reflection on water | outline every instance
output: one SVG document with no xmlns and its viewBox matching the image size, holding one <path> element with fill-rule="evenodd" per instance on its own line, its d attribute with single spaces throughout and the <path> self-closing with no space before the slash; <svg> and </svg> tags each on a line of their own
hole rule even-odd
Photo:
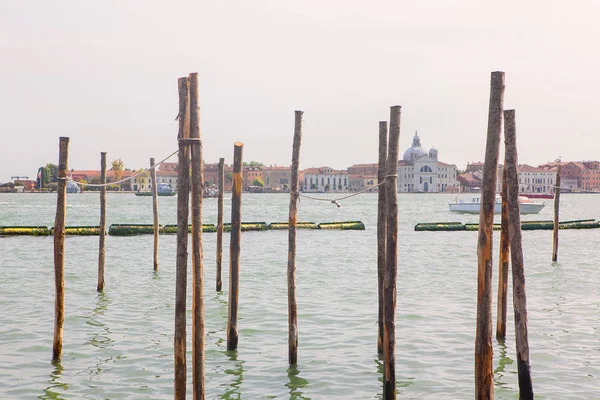
<svg viewBox="0 0 600 400">
<path fill-rule="evenodd" d="M 99 348 L 107 348 L 113 341 L 110 336 L 111 330 L 97 317 L 104 315 L 110 303 L 110 299 L 105 292 L 99 292 L 98 294 L 96 306 L 90 316 L 86 320 L 86 324 L 99 328 L 96 332 L 92 334 L 86 343 Z"/>
<path fill-rule="evenodd" d="M 299 376 L 300 371 L 294 366 L 291 366 L 287 371 L 289 382 L 285 386 L 290 389 L 290 399 L 294 399 L 298 400 L 302 399 L 305 400 L 310 399 L 310 397 L 304 396 L 303 393 L 300 389 L 302 389 L 308 385 L 308 381 L 305 379 Z"/>
<path fill-rule="evenodd" d="M 498 367 L 494 370 L 495 380 L 495 384 L 498 386 L 502 386 L 508 384 L 502 380 L 505 374 L 505 370 L 507 365 L 512 365 L 514 361 L 507 356 L 507 349 L 506 345 L 504 341 L 499 341 L 498 346 L 500 350 L 499 359 L 499 363 Z"/>
<path fill-rule="evenodd" d="M 234 377 L 230 384 L 226 385 L 227 389 L 219 398 L 228 400 L 235 399 L 241 399 L 242 392 L 240 391 L 240 387 L 242 383 L 243 379 L 243 367 L 244 361 L 237 359 L 237 351 L 223 351 L 222 353 L 228 356 L 229 361 L 233 362 L 233 367 L 228 369 L 223 370 L 225 373 Z"/>
<path fill-rule="evenodd" d="M 111 302 L 109 296 L 104 292 L 99 292 L 97 295 L 97 299 L 96 306 L 90 316 L 86 318 L 86 324 L 90 325 L 96 328 L 93 334 L 88 335 L 89 338 L 85 344 L 90 345 L 100 350 L 101 357 L 97 357 L 97 361 L 94 365 L 87 368 L 84 372 L 86 373 L 99 375 L 102 371 L 106 364 L 124 358 L 122 355 L 116 355 L 109 351 L 114 341 L 111 337 L 111 329 L 102 322 L 101 316 L 103 316 Z"/>
<path fill-rule="evenodd" d="M 54 368 L 50 375 L 50 379 L 48 380 L 49 386 L 44 390 L 44 394 L 39 396 L 39 399 L 49 400 L 53 400 L 66 399 L 63 397 L 55 390 L 57 389 L 62 392 L 66 392 L 69 388 L 68 384 L 59 381 L 62 375 L 63 368 L 59 361 L 52 360 L 52 364 Z"/>
</svg>

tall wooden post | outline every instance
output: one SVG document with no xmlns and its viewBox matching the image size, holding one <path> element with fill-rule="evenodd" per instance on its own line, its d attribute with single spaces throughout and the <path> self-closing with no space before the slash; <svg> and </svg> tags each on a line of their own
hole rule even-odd
<svg viewBox="0 0 600 400">
<path fill-rule="evenodd" d="M 190 73 L 189 78 L 190 116 L 190 136 L 193 140 L 191 144 L 191 150 L 192 198 L 192 268 L 193 272 L 192 321 L 192 335 L 193 339 L 192 346 L 193 368 L 193 399 L 205 399 L 204 374 L 204 345 L 205 339 L 204 320 L 203 285 L 203 259 L 202 236 L 202 206 L 204 179 L 203 174 L 202 143 L 200 139 L 198 73 Z"/>
<path fill-rule="evenodd" d="M 218 180 L 218 205 L 217 228 L 216 259 L 216 291 L 219 292 L 222 290 L 222 275 L 223 231 L 223 221 L 224 199 L 224 158 L 220 158 L 218 168 L 219 179 Z"/>
<path fill-rule="evenodd" d="M 386 253 L 386 198 L 387 186 L 384 184 L 378 187 L 378 209 L 377 232 L 377 244 L 378 248 L 377 253 L 378 292 L 378 334 L 377 349 L 379 354 L 383 355 L 383 335 L 384 327 L 383 304 L 383 287 Z M 388 130 L 387 121 L 379 121 L 379 148 L 378 171 L 378 183 L 381 184 L 385 179 L 386 173 Z"/>
<path fill-rule="evenodd" d="M 289 222 L 288 227 L 289 231 L 288 264 L 287 275 L 288 297 L 288 340 L 289 350 L 288 352 L 289 364 L 293 365 L 297 365 L 298 339 L 298 324 L 295 275 L 296 271 L 296 233 L 297 211 L 297 203 L 299 195 L 298 188 L 298 178 L 299 160 L 302 132 L 302 121 L 303 111 L 296 110 L 295 113 L 295 122 L 292 157 L 290 188 Z"/>
<path fill-rule="evenodd" d="M 561 165 L 558 165 L 556 183 L 556 187 L 554 191 L 554 217 L 553 240 L 553 244 L 552 261 L 557 262 L 558 241 L 559 223 L 559 216 L 560 198 L 561 174 Z"/>
<path fill-rule="evenodd" d="M 70 138 L 66 137 L 60 137 L 59 142 L 58 180 L 57 191 L 57 206 L 54 225 L 54 259 L 55 281 L 55 319 L 52 360 L 57 362 L 61 359 L 62 351 L 64 316 L 64 254 L 65 232 L 66 208 L 66 188 L 68 165 L 68 155 Z"/>
<path fill-rule="evenodd" d="M 499 146 L 502 127 L 502 119 L 504 88 L 504 72 L 491 72 L 491 87 L 489 107 L 488 126 L 482 190 L 477 252 L 478 262 L 477 323 L 475 349 L 475 388 L 477 400 L 494 399 L 493 376 L 492 318 L 492 239 Z"/>
<path fill-rule="evenodd" d="M 177 238 L 176 277 L 175 322 L 174 353 L 174 394 L 175 399 L 185 399 L 186 395 L 186 293 L 187 286 L 188 238 L 189 192 L 189 164 L 190 150 L 185 141 L 190 136 L 189 113 L 188 79 L 184 77 L 178 79 L 179 99 L 179 127 L 178 138 L 179 142 L 178 169 L 177 223 L 178 227 Z"/>
<path fill-rule="evenodd" d="M 238 313 L 239 279 L 240 256 L 241 242 L 241 206 L 242 184 L 242 156 L 243 144 L 237 141 L 234 145 L 233 180 L 232 195 L 231 222 L 230 257 L 229 288 L 229 302 L 228 317 L 227 340 L 227 350 L 237 350 L 238 340 L 238 329 L 237 325 Z"/>
<path fill-rule="evenodd" d="M 107 168 L 106 159 L 106 152 L 101 152 L 101 178 L 100 176 L 102 186 L 100 192 L 100 226 L 99 249 L 98 276 L 97 291 L 103 291 L 105 282 L 104 276 L 105 264 L 105 249 L 106 227 L 106 166 Z"/>
<path fill-rule="evenodd" d="M 386 228 L 386 259 L 384 275 L 383 292 L 384 309 L 383 313 L 384 319 L 383 344 L 384 364 L 384 379 L 383 398 L 387 400 L 396 398 L 395 353 L 396 342 L 395 335 L 395 320 L 397 285 L 397 273 L 398 259 L 397 255 L 398 241 L 398 211 L 397 188 L 397 174 L 401 110 L 401 106 L 392 106 L 390 112 L 390 123 L 389 142 L 387 159 L 386 206 L 387 215 Z"/>
<path fill-rule="evenodd" d="M 518 161 L 516 139 L 515 110 L 504 110 L 505 124 L 505 137 L 507 173 L 509 201 L 509 223 L 513 289 L 513 300 L 517 357 L 517 363 L 519 387 L 519 400 L 529 400 L 534 398 L 530 368 L 528 336 L 528 324 L 524 267 L 524 262 L 522 246 L 521 226 L 518 195 L 518 174 L 517 169 Z"/>
<path fill-rule="evenodd" d="M 157 271 L 158 269 L 158 255 L 159 233 L 159 224 L 158 203 L 157 184 L 157 180 L 155 166 L 155 159 L 150 157 L 151 179 L 153 202 L 153 212 L 154 234 L 153 260 L 154 270 Z"/>
<path fill-rule="evenodd" d="M 498 286 L 497 305 L 497 322 L 496 337 L 498 341 L 504 341 L 506 336 L 507 299 L 507 294 L 509 259 L 509 237 L 508 214 L 507 179 L 506 164 L 503 169 L 502 192 L 502 205 L 501 228 L 499 264 Z"/>
</svg>

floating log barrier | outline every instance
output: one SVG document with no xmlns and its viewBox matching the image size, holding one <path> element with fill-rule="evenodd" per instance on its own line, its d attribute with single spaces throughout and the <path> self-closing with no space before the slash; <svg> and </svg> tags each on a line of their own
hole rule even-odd
<svg viewBox="0 0 600 400">
<path fill-rule="evenodd" d="M 289 226 L 289 222 L 274 222 L 276 223 L 271 223 L 268 225 L 268 229 L 275 230 L 287 230 Z M 318 225 L 316 223 L 312 222 L 295 222 L 297 223 L 295 225 L 297 229 L 318 229 Z"/>
<path fill-rule="evenodd" d="M 12 236 L 17 235 L 40 236 L 47 236 L 51 234 L 51 230 L 46 226 L 0 226 L 0 235 Z"/>
<path fill-rule="evenodd" d="M 314 222 L 297 222 L 295 226 L 299 229 L 353 230 L 365 230 L 365 224 L 360 221 L 344 221 L 342 222 L 327 222 L 318 224 Z M 113 236 L 134 236 L 154 233 L 154 224 L 110 224 L 107 234 Z M 0 226 L 0 236 L 15 236 L 19 235 L 46 236 L 53 234 L 54 229 L 46 226 Z M 241 231 L 288 230 L 288 222 L 277 222 L 273 223 L 259 222 L 242 222 Z M 415 225 L 415 230 L 465 230 L 465 226 L 478 224 L 464 224 L 457 223 L 424 223 Z M 98 236 L 101 232 L 101 226 L 69 226 L 65 228 L 65 235 L 80 236 Z M 598 222 L 593 220 L 586 220 L 561 222 L 561 229 L 583 229 L 600 227 Z M 163 226 L 159 225 L 159 234 L 176 234 L 178 227 L 175 223 Z M 217 232 L 217 227 L 213 224 L 202 224 L 202 233 Z M 448 224 L 455 224 L 459 226 L 448 229 L 433 227 L 442 226 Z M 224 223 L 224 231 L 231 231 L 231 223 Z M 541 221 L 545 225 L 549 222 L 551 227 L 543 229 L 552 229 L 552 221 Z M 189 223 L 187 232 L 191 232 L 192 227 Z M 568 226 L 562 225 L 568 222 Z"/>
<path fill-rule="evenodd" d="M 463 224 L 459 222 L 435 222 L 431 223 L 419 223 L 415 225 L 414 230 L 419 231 L 477 231 L 479 228 L 479 224 L 475 223 L 469 223 Z M 559 223 L 559 229 L 589 229 L 600 228 L 600 222 L 593 219 L 586 219 L 584 220 L 580 220 L 564 221 Z M 552 230 L 554 226 L 554 222 L 551 220 L 542 220 L 540 221 L 521 221 L 521 230 Z M 493 224 L 493 230 L 501 230 L 501 224 Z"/>
<path fill-rule="evenodd" d="M 600 227 L 600 222 L 593 219 L 589 219 L 587 220 L 582 220 L 564 221 L 559 223 L 559 229 L 591 229 Z"/>
<path fill-rule="evenodd" d="M 478 231 L 479 229 L 479 224 L 477 223 L 467 223 L 469 224 L 465 224 L 465 230 L 470 231 Z M 492 229 L 497 231 L 501 230 L 501 224 L 493 224 Z"/>
<path fill-rule="evenodd" d="M 173 234 L 177 233 L 178 226 L 176 225 L 170 224 L 162 227 L 160 231 L 161 234 Z M 210 232 L 215 232 L 217 231 L 217 227 L 213 224 L 203 224 L 202 227 L 202 231 L 203 233 Z M 192 224 L 188 225 L 188 232 L 190 232 L 191 234 L 192 228 Z"/>
<path fill-rule="evenodd" d="M 360 221 L 348 221 L 344 222 L 327 222 L 318 224 L 318 229 L 330 229 L 353 230 L 365 230 L 365 224 Z"/>
<path fill-rule="evenodd" d="M 108 231 L 109 235 L 114 236 L 132 236 L 142 234 L 154 234 L 154 224 L 111 224 Z"/>
<path fill-rule="evenodd" d="M 269 229 L 269 225 L 265 222 L 244 222 L 246 223 L 241 223 L 241 231 L 262 231 L 267 230 Z M 231 223 L 225 223 L 223 224 L 224 228 L 225 233 L 226 232 L 230 232 L 231 230 Z"/>
<path fill-rule="evenodd" d="M 101 226 L 66 226 L 65 229 L 65 235 L 74 236 L 99 236 L 101 232 Z M 50 228 L 50 233 L 53 234 L 55 228 Z"/>
<path fill-rule="evenodd" d="M 415 225 L 414 230 L 417 231 L 462 231 L 466 230 L 466 226 L 459 222 L 440 222 L 438 223 L 419 223 Z M 477 224 L 468 224 L 471 225 L 479 225 Z M 478 226 L 477 228 L 472 230 L 478 230 Z"/>
</svg>

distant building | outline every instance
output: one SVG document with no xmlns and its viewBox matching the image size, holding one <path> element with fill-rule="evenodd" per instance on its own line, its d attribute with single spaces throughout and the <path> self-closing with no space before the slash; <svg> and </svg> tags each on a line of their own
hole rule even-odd
<svg viewBox="0 0 600 400">
<path fill-rule="evenodd" d="M 290 186 L 291 172 L 291 168 L 283 166 L 271 166 L 267 167 L 262 167 L 262 172 L 264 184 L 266 189 L 278 191 L 283 191 L 287 190 Z"/>
<path fill-rule="evenodd" d="M 459 191 L 459 183 L 457 179 L 457 169 L 455 164 L 448 164 L 438 161 L 438 149 L 432 148 L 428 151 L 421 146 L 420 138 L 416 132 L 412 144 L 404 153 L 403 158 L 399 162 L 397 170 L 398 176 L 398 188 L 399 192 L 454 192 Z"/>
<path fill-rule="evenodd" d="M 349 183 L 348 190 L 351 191 L 362 191 L 366 190 L 375 192 L 378 191 L 378 180 L 377 176 L 368 176 L 362 175 L 348 174 L 348 179 Z"/>
<path fill-rule="evenodd" d="M 264 182 L 263 177 L 262 171 L 262 167 L 258 166 L 244 166 L 242 168 L 243 188 L 248 190 L 250 186 L 257 186 L 253 184 L 255 180 L 258 179 Z"/>
<path fill-rule="evenodd" d="M 340 170 L 335 170 L 327 166 L 317 168 L 310 168 L 303 170 L 303 180 L 300 184 L 304 192 L 323 192 L 348 191 L 348 175 L 346 171 Z"/>
<path fill-rule="evenodd" d="M 534 167 L 526 164 L 518 165 L 517 172 L 518 170 L 519 193 L 553 193 L 557 175 L 557 171 L 556 167 L 548 168 Z"/>
</svg>

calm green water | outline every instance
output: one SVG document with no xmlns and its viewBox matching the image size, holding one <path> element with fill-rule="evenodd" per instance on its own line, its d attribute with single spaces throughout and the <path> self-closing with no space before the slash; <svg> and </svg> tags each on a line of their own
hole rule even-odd
<svg viewBox="0 0 600 400">
<path fill-rule="evenodd" d="M 239 352 L 226 352 L 226 335 L 228 275 L 224 269 L 224 293 L 214 292 L 216 234 L 204 234 L 207 397 L 226 399 L 366 399 L 381 398 L 381 364 L 376 355 L 377 309 L 376 258 L 376 194 L 365 194 L 342 202 L 342 209 L 325 202 L 302 200 L 299 207 L 300 221 L 363 220 L 367 231 L 298 231 L 297 282 L 300 339 L 298 369 L 287 368 L 287 231 L 248 232 L 242 234 Z M 152 236 L 107 237 L 106 289 L 103 294 L 96 293 L 98 237 L 68 237 L 66 241 L 66 311 L 62 365 L 50 364 L 54 318 L 53 247 L 51 237 L 0 237 L 0 399 L 120 399 L 167 399 L 173 397 L 173 349 L 175 269 L 175 235 L 161 236 L 159 272 L 152 269 Z M 472 399 L 476 295 L 476 232 L 413 232 L 416 222 L 452 221 L 477 222 L 477 216 L 451 215 L 446 204 L 454 195 L 400 195 L 400 234 L 397 315 L 397 376 L 400 399 Z M 532 374 L 537 399 L 600 399 L 599 268 L 600 230 L 560 231 L 559 263 L 551 263 L 551 231 L 527 231 L 523 233 L 527 287 Z M 56 196 L 49 194 L 0 194 L 0 225 L 53 225 Z M 518 399 L 512 313 L 510 309 L 507 344 L 494 343 L 495 391 L 497 399 Z M 152 223 L 151 198 L 124 194 L 108 194 L 108 223 Z M 243 194 L 243 221 L 287 221 L 288 195 Z M 99 224 L 99 195 L 88 193 L 68 195 L 67 225 Z M 562 219 L 600 218 L 600 197 L 593 195 L 562 195 Z M 176 198 L 159 198 L 162 224 L 176 223 Z M 216 223 L 216 199 L 204 200 L 204 222 Z M 522 219 L 552 219 L 552 199 L 540 214 Z M 191 316 L 188 312 L 188 349 L 191 349 Z M 224 248 L 228 250 L 229 235 L 225 235 Z M 496 232 L 494 254 L 499 249 Z M 187 377 L 191 396 L 191 374 Z M 230 259 L 225 251 L 224 266 Z"/>
</svg>

